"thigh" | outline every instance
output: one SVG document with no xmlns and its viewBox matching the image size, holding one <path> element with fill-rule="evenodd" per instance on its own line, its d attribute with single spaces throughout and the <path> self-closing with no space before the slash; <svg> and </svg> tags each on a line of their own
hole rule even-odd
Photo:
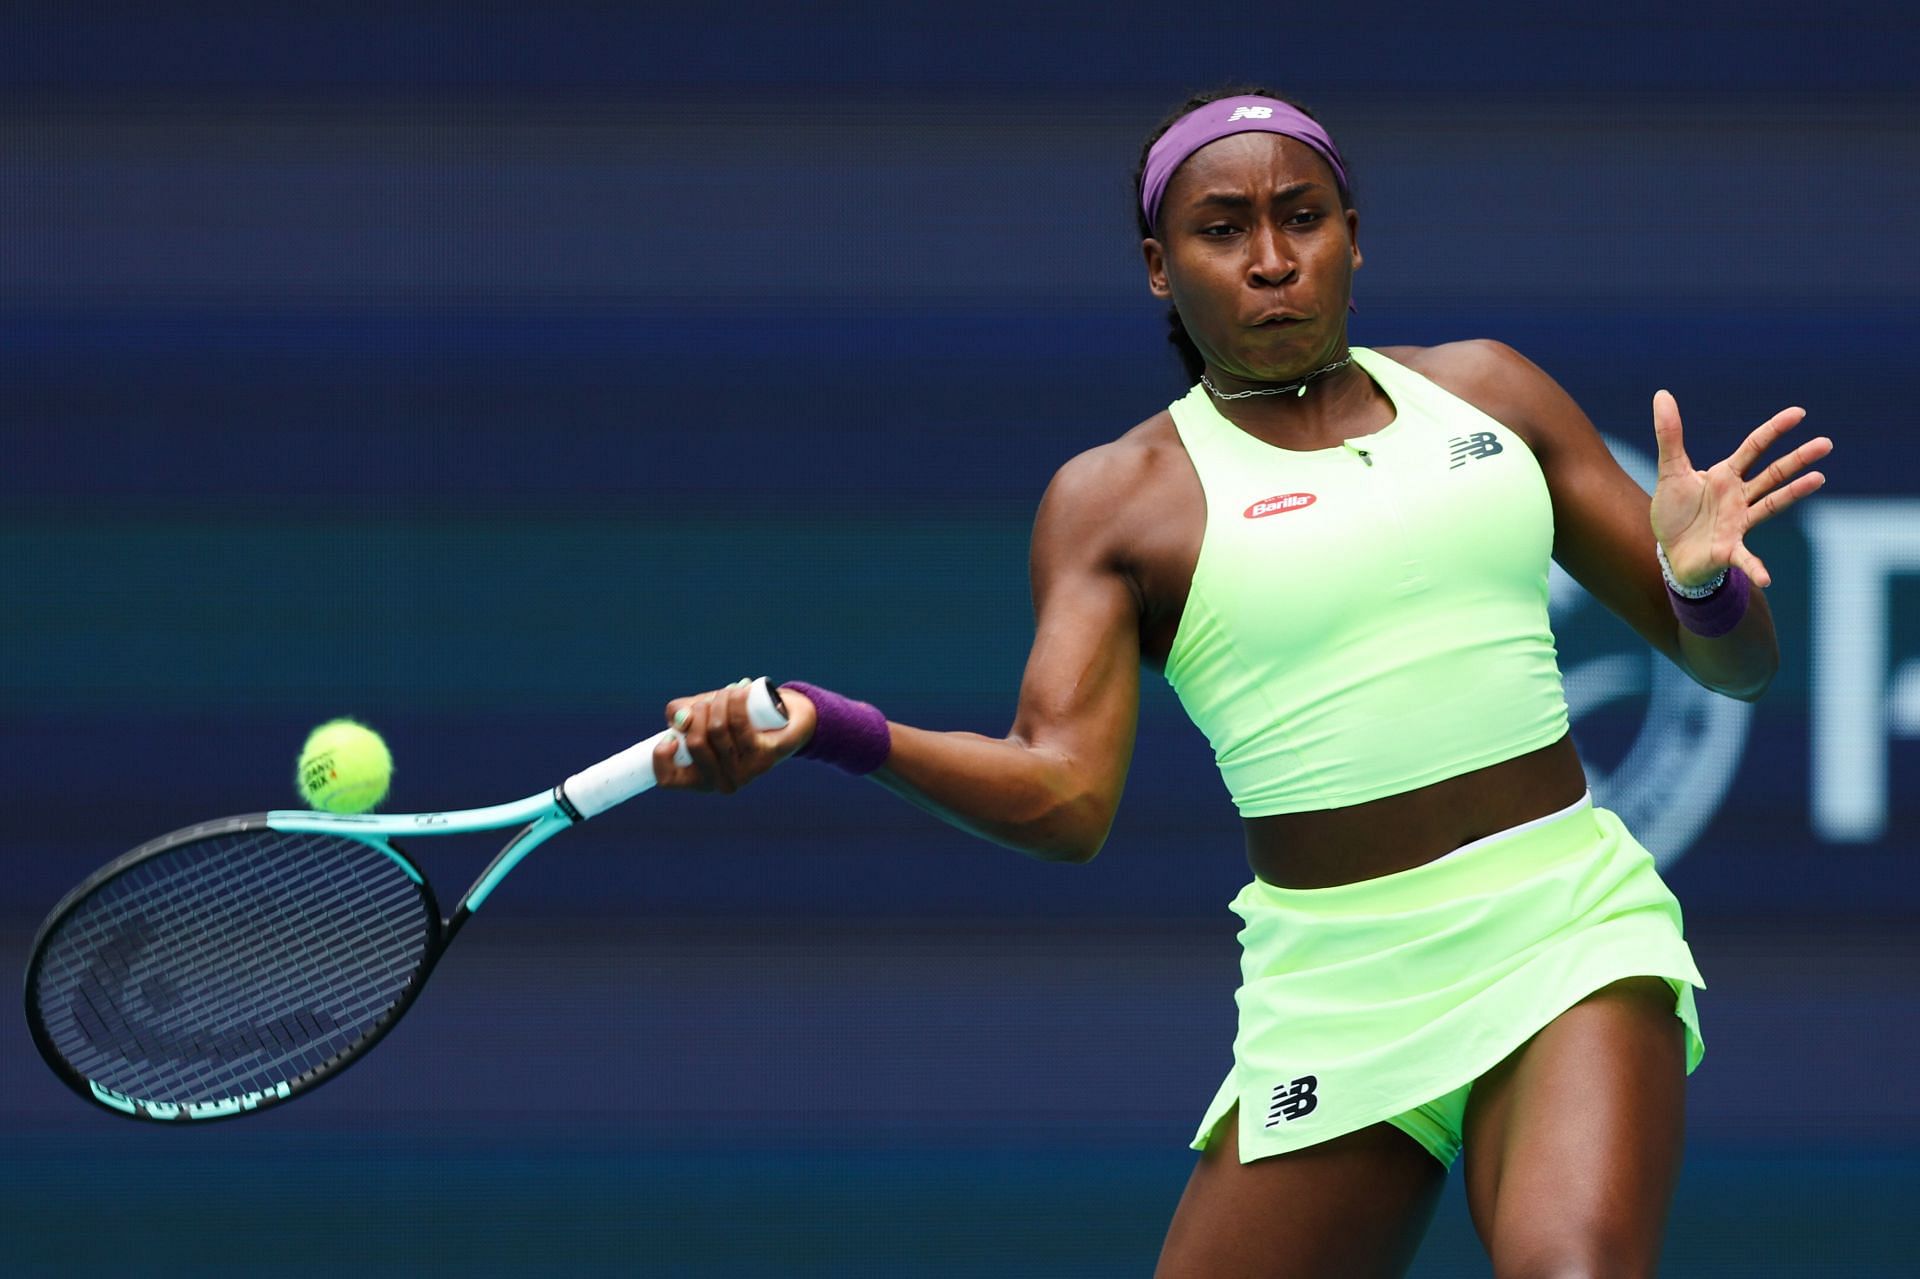
<svg viewBox="0 0 1920 1279">
<path fill-rule="evenodd" d="M 1242 1164 L 1238 1159 L 1237 1114 L 1230 1112 L 1197 1164 L 1172 1220 L 1155 1279 L 1320 1279 L 1332 1275 L 1362 1279 L 1404 1275 L 1431 1218 L 1445 1180 L 1445 1168 L 1413 1139 L 1384 1122 L 1299 1151 Z"/>
<path fill-rule="evenodd" d="M 1684 1026 L 1675 1015 L 1674 989 L 1658 977 L 1615 982 L 1566 1011 L 1473 1086 L 1464 1125 L 1466 1187 L 1472 1217 L 1500 1277 L 1539 1274 L 1653 1275 L 1682 1152 L 1685 1072 Z"/>
</svg>

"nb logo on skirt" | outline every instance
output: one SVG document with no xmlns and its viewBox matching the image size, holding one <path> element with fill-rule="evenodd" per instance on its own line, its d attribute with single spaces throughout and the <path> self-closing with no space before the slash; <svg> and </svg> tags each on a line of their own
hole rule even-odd
<svg viewBox="0 0 1920 1279">
<path fill-rule="evenodd" d="M 1303 1117 L 1314 1110 L 1319 1102 L 1315 1093 L 1317 1077 L 1309 1075 L 1275 1086 L 1265 1125 L 1266 1129 L 1274 1127 L 1284 1120 L 1289 1121 Z"/>
</svg>

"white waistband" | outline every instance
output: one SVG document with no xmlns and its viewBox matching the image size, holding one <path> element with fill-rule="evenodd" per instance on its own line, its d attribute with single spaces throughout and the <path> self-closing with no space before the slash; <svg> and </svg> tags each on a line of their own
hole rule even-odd
<svg viewBox="0 0 1920 1279">
<path fill-rule="evenodd" d="M 1423 865 L 1462 855 L 1521 834 L 1525 832 L 1554 822 L 1585 808 L 1592 807 L 1592 793 L 1588 788 L 1579 800 L 1557 811 L 1475 840 L 1460 846 Z"/>
</svg>

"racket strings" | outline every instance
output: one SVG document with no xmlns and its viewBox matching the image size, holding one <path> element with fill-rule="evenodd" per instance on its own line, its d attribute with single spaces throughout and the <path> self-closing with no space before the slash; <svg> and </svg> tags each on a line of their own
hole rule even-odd
<svg viewBox="0 0 1920 1279">
<path fill-rule="evenodd" d="M 125 1051 L 129 1042 L 149 1059 L 200 1060 L 213 1072 L 243 1053 L 295 1052 L 341 1024 L 328 1005 L 338 1005 L 342 971 L 367 954 L 383 953 L 386 947 L 330 953 L 325 944 L 346 935 L 325 907 L 338 902 L 337 889 L 366 888 L 364 881 L 339 878 L 340 861 L 321 856 L 292 862 L 289 876 L 277 885 L 286 891 L 262 892 L 243 904 L 219 900 L 183 877 L 168 882 L 156 922 L 166 934 L 193 939 L 202 953 L 208 940 L 220 939 L 218 954 L 181 954 L 182 970 L 202 971 L 210 959 L 223 967 L 225 983 L 190 984 L 180 993 L 192 1002 L 180 1007 L 175 1022 L 190 1029 L 188 1037 L 154 1042 L 158 1027 L 98 1046 Z M 166 1008 L 179 972 L 159 968 L 147 977 L 140 993 L 151 1007 Z M 253 913 L 253 930 L 222 932 L 223 906 L 237 905 Z M 362 892 L 356 918 L 370 922 L 384 920 L 386 903 Z M 282 966 L 312 975 L 306 986 L 272 986 L 272 974 Z M 256 1002 L 246 1006 L 225 998 L 236 984 L 256 992 Z M 365 988 L 369 972 L 362 962 L 348 990 Z M 299 997 L 318 993 L 320 1005 L 296 1006 Z M 393 883 L 396 896 L 408 896 L 411 885 Z"/>
<path fill-rule="evenodd" d="M 416 978 L 436 925 L 417 886 L 391 857 L 364 842 L 340 836 L 251 831 L 215 836 L 150 857 L 98 888 L 57 926 L 46 945 L 34 996 L 52 1046 L 83 1076 L 130 1098 L 182 1104 L 221 1101 L 271 1089 L 323 1066 L 367 1037 Z"/>
</svg>

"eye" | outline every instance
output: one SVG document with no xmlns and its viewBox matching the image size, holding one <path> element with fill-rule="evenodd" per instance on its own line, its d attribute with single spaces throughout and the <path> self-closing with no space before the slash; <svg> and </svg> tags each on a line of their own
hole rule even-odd
<svg viewBox="0 0 1920 1279">
<path fill-rule="evenodd" d="M 1287 220 L 1289 225 L 1305 225 L 1321 220 L 1323 215 L 1318 210 L 1303 210 L 1290 216 Z"/>
<path fill-rule="evenodd" d="M 1237 229 L 1229 224 L 1214 224 L 1201 229 L 1200 234 L 1204 237 L 1216 237 L 1221 234 L 1229 234 Z"/>
</svg>

